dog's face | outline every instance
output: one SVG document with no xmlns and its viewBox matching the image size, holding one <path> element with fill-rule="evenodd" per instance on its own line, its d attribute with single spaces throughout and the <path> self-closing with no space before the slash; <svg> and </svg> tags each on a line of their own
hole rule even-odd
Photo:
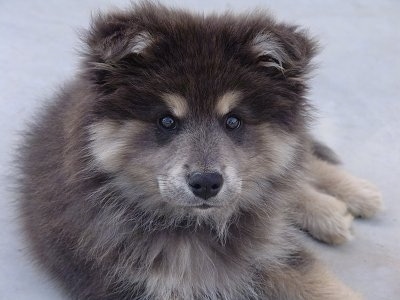
<svg viewBox="0 0 400 300">
<path fill-rule="evenodd" d="M 132 195 L 141 207 L 150 210 L 172 211 L 177 214 L 208 218 L 217 215 L 228 215 L 239 209 L 261 204 L 274 181 L 288 173 L 295 163 L 301 144 L 300 138 L 306 124 L 305 84 L 304 79 L 309 61 L 314 51 L 314 44 L 294 28 L 276 24 L 268 17 L 243 18 L 217 17 L 195 17 L 158 8 L 145 8 L 134 14 L 115 14 L 98 19 L 88 37 L 89 50 L 87 56 L 85 77 L 89 79 L 96 94 L 92 109 L 95 121 L 89 126 L 90 140 L 89 146 L 96 165 L 102 171 L 113 174 L 121 188 Z"/>
</svg>

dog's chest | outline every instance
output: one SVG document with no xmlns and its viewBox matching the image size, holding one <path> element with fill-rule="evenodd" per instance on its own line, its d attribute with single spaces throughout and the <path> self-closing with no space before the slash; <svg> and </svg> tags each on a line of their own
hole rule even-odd
<svg viewBox="0 0 400 300">
<path fill-rule="evenodd" d="M 242 294 L 255 294 L 253 278 L 254 278 L 254 270 L 248 262 L 248 260 L 229 249 L 224 248 L 224 246 L 214 244 L 197 239 L 191 238 L 179 238 L 175 237 L 163 243 L 163 247 L 158 247 L 149 251 L 149 258 L 152 259 L 146 283 L 147 292 L 159 299 L 239 299 Z"/>
</svg>

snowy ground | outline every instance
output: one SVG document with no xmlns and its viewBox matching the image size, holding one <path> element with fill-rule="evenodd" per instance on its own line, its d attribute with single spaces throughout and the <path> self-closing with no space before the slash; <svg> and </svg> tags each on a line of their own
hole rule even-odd
<svg viewBox="0 0 400 300">
<path fill-rule="evenodd" d="M 280 19 L 302 24 L 320 39 L 323 50 L 318 60 L 320 66 L 313 81 L 313 87 L 310 97 L 319 110 L 319 116 L 314 131 L 340 154 L 349 170 L 376 183 L 384 194 L 386 210 L 371 221 L 356 220 L 354 224 L 355 240 L 341 247 L 330 247 L 310 242 L 317 253 L 347 284 L 364 293 L 366 299 L 400 299 L 400 198 L 400 63 L 400 1 L 344 0 L 319 1 L 315 0 L 225 1 L 198 1 L 169 1 L 177 6 L 190 8 L 199 11 L 221 11 L 227 8 L 237 11 L 258 7 L 269 7 Z M 128 1 L 86 0 L 18 0 L 8 1 L 2 0 L 0 7 L 0 181 L 0 299 L 41 299 L 64 299 L 61 293 L 48 278 L 31 265 L 18 229 L 13 202 L 15 196 L 9 186 L 12 175 L 10 163 L 17 139 L 16 132 L 20 130 L 44 98 L 50 96 L 64 80 L 71 77 L 77 64 L 75 51 L 78 47 L 77 29 L 88 26 L 90 13 L 114 5 L 121 7 L 128 5 Z"/>
</svg>

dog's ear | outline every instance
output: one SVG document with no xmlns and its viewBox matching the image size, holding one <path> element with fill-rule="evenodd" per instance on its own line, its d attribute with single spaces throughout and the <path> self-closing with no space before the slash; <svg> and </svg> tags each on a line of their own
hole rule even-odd
<svg viewBox="0 0 400 300">
<path fill-rule="evenodd" d="M 90 29 L 83 36 L 83 40 L 86 45 L 83 55 L 86 74 L 90 81 L 110 92 L 116 88 L 116 80 L 126 66 L 131 65 L 135 65 L 139 67 L 143 67 L 146 56 L 149 52 L 149 48 L 154 44 L 154 37 L 145 29 L 140 26 L 138 20 L 132 12 L 115 12 L 104 15 L 99 15 L 93 19 Z M 112 77 L 114 82 L 109 82 Z"/>
<path fill-rule="evenodd" d="M 278 24 L 273 27 L 273 30 L 267 30 L 257 33 L 252 39 L 250 45 L 252 50 L 256 56 L 257 63 L 268 70 L 274 70 L 282 75 L 285 79 L 299 80 L 303 80 L 305 75 L 309 72 L 312 66 L 310 62 L 316 53 L 317 51 L 317 44 L 313 39 L 309 37 L 305 30 L 301 30 L 294 26 L 290 26 L 282 24 Z"/>
<path fill-rule="evenodd" d="M 128 55 L 133 54 L 140 55 L 144 54 L 146 49 L 152 44 L 153 39 L 149 32 L 141 28 L 135 21 L 135 17 L 131 14 L 120 12 L 116 12 L 106 15 L 100 15 L 93 19 L 90 30 L 86 33 L 85 41 L 88 47 L 87 50 L 88 54 L 91 55 L 94 60 L 111 63 L 115 62 Z"/>
</svg>

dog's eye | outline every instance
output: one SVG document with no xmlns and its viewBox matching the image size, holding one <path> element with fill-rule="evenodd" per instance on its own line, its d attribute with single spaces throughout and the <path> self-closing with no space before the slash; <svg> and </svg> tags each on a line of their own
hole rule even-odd
<svg viewBox="0 0 400 300">
<path fill-rule="evenodd" d="M 225 125 L 227 129 L 232 130 L 237 129 L 241 126 L 241 122 L 240 119 L 235 116 L 230 116 L 226 118 Z"/>
<path fill-rule="evenodd" d="M 159 119 L 159 125 L 164 129 L 171 130 L 176 129 L 177 125 L 177 122 L 174 117 L 168 115 Z"/>
</svg>

